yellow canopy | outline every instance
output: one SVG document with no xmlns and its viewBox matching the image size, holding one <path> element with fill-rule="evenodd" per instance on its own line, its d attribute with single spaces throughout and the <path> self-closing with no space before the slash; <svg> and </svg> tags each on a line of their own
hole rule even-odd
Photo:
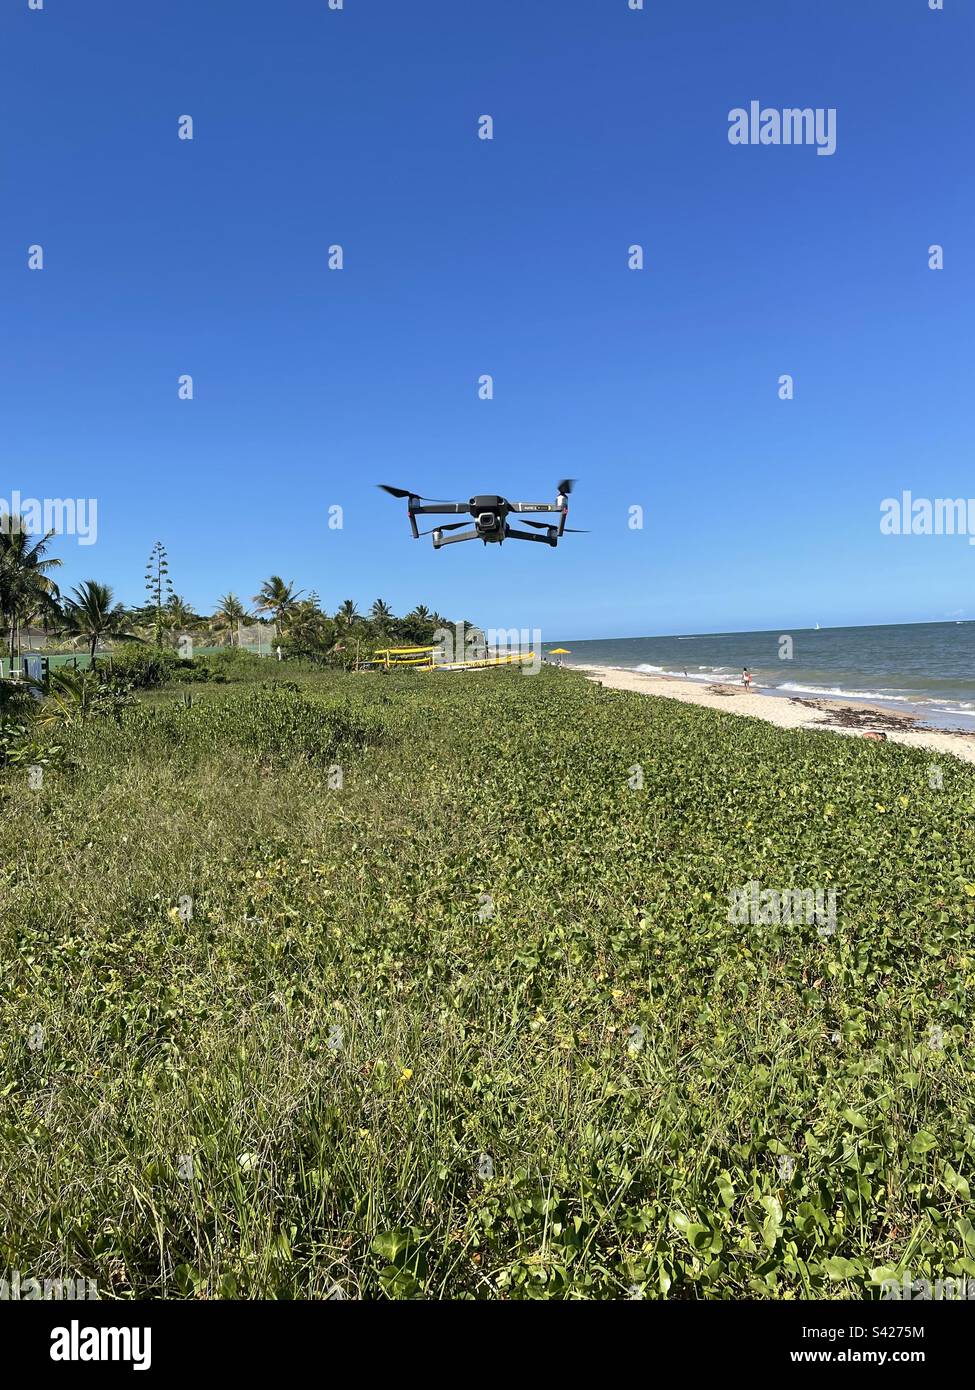
<svg viewBox="0 0 975 1390">
<path fill-rule="evenodd" d="M 548 653 L 550 655 L 567 654 L 571 654 L 570 649 L 566 649 L 559 647 L 561 648 L 550 649 Z"/>
<path fill-rule="evenodd" d="M 433 646 L 417 646 L 415 647 L 402 647 L 382 649 L 377 649 L 377 655 L 413 654 L 431 652 L 438 649 Z"/>
</svg>

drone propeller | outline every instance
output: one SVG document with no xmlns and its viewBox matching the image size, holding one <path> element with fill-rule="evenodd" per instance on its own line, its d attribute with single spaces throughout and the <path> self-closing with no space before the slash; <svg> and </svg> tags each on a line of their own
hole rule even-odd
<svg viewBox="0 0 975 1390">
<path fill-rule="evenodd" d="M 571 494 L 576 480 L 570 479 L 564 479 L 559 482 L 557 486 L 558 494 L 567 496 Z"/>
<path fill-rule="evenodd" d="M 540 530 L 557 529 L 549 523 L 536 522 L 524 518 L 519 518 L 519 524 L 526 525 Z M 583 534 L 589 532 L 581 528 L 564 528 L 563 534 L 570 532 Z"/>
<path fill-rule="evenodd" d="M 430 503 L 443 503 L 446 505 L 453 505 L 453 503 L 447 503 L 446 499 L 438 499 L 430 498 L 412 491 L 378 483 L 377 487 L 394 497 L 399 498 L 407 498 L 409 502 L 418 501 Z"/>
<path fill-rule="evenodd" d="M 416 498 L 420 499 L 420 495 L 411 491 L 379 483 L 378 487 L 394 497 L 399 498 Z"/>
</svg>

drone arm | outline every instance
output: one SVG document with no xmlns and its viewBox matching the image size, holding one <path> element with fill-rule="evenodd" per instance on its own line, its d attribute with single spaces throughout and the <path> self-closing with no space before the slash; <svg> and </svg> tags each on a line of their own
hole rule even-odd
<svg viewBox="0 0 975 1390">
<path fill-rule="evenodd" d="M 408 514 L 413 538 L 418 539 L 421 534 L 417 527 L 416 519 L 417 515 L 454 515 L 469 511 L 468 507 L 461 503 L 448 503 L 424 505 L 418 501 L 414 505 L 414 499 L 411 498 L 408 503 Z"/>
<path fill-rule="evenodd" d="M 515 539 L 536 542 L 555 546 L 557 542 L 557 537 L 551 537 L 548 533 L 544 534 L 538 534 L 508 527 L 505 532 L 505 539 Z"/>
<path fill-rule="evenodd" d="M 478 533 L 476 529 L 472 529 L 456 535 L 445 537 L 434 534 L 433 543 L 434 548 L 438 549 L 448 545 L 470 540 L 478 539 Z"/>
<path fill-rule="evenodd" d="M 513 503 L 510 508 L 512 513 L 535 512 L 556 512 L 560 513 L 558 533 L 559 538 L 563 535 L 568 514 L 568 500 L 566 494 L 560 494 L 554 503 L 544 504 L 537 504 L 525 502 Z"/>
</svg>

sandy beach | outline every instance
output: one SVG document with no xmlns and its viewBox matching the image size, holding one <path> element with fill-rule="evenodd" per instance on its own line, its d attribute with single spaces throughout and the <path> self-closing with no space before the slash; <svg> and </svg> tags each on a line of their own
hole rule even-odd
<svg viewBox="0 0 975 1390">
<path fill-rule="evenodd" d="M 860 737 L 868 731 L 883 732 L 890 741 L 975 763 L 975 734 L 915 727 L 917 717 L 867 703 L 766 695 L 735 684 L 706 684 L 608 666 L 574 665 L 568 669 L 580 671 L 609 688 L 650 694 L 679 700 L 685 703 L 762 719 L 781 728 L 825 731 Z"/>
</svg>

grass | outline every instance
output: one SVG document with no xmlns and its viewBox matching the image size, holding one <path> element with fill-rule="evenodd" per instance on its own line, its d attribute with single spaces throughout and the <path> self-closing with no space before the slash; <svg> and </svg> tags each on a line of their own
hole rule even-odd
<svg viewBox="0 0 975 1390">
<path fill-rule="evenodd" d="M 975 1238 L 968 1184 L 972 1168 L 973 772 L 947 759 L 934 789 L 926 755 L 601 689 L 566 671 L 501 672 L 464 676 L 299 674 L 283 688 L 221 686 L 152 694 L 118 716 L 58 733 L 69 761 L 32 790 L 22 767 L 0 778 L 0 1049 L 0 1189 L 4 1194 L 0 1265 L 42 1278 L 86 1274 L 105 1296 L 612 1298 L 877 1297 L 883 1277 L 975 1274 Z M 754 879 L 771 886 L 837 888 L 838 928 L 729 922 L 729 892 Z"/>
</svg>

